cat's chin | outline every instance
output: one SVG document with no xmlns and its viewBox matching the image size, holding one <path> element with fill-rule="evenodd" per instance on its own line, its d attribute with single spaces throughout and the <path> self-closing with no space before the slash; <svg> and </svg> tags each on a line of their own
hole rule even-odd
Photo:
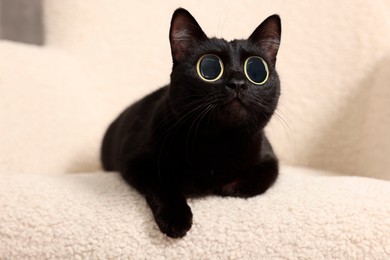
<svg viewBox="0 0 390 260">
<path fill-rule="evenodd" d="M 237 99 L 234 99 L 227 103 L 224 107 L 220 112 L 220 124 L 224 125 L 225 126 L 237 127 L 242 126 L 248 123 L 250 114 L 248 111 L 247 107 L 245 105 L 241 100 Z"/>
<path fill-rule="evenodd" d="M 242 101 L 236 98 L 235 98 L 227 104 L 226 108 L 227 112 L 233 116 L 234 117 L 240 117 L 240 118 L 247 115 L 248 112 L 246 107 Z"/>
</svg>

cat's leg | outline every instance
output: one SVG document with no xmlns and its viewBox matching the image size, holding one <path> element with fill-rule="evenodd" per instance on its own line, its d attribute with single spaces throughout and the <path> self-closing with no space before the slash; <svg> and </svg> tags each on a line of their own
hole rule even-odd
<svg viewBox="0 0 390 260">
<path fill-rule="evenodd" d="M 233 181 L 222 186 L 216 193 L 223 196 L 244 197 L 252 197 L 264 193 L 268 188 L 272 186 L 276 179 L 278 174 L 278 164 L 277 160 L 270 160 L 266 161 L 263 161 L 253 166 L 249 169 L 242 173 L 242 176 Z"/>
<path fill-rule="evenodd" d="M 265 137 L 262 144 L 262 153 L 261 158 L 259 162 L 253 165 L 239 174 L 239 177 L 232 181 L 222 186 L 218 189 L 217 194 L 224 196 L 243 197 L 252 197 L 263 193 L 269 188 L 273 185 L 277 178 L 279 170 L 278 161 L 267 139 Z"/>
<path fill-rule="evenodd" d="M 184 194 L 180 192 L 173 187 L 167 187 L 161 188 L 150 189 L 145 193 L 145 197 L 153 213 L 156 222 L 161 232 L 172 238 L 177 238 L 185 236 L 187 232 L 192 226 L 192 214 L 191 209 L 188 205 L 185 198 Z"/>
<path fill-rule="evenodd" d="M 192 222 L 192 212 L 186 201 L 186 197 L 170 180 L 166 179 L 163 182 L 158 174 L 159 170 L 153 158 L 145 155 L 129 160 L 121 172 L 123 178 L 132 186 L 145 196 L 145 198 L 154 216 L 156 222 L 161 232 L 170 237 L 177 238 L 185 236 L 187 231 L 191 228 Z"/>
</svg>

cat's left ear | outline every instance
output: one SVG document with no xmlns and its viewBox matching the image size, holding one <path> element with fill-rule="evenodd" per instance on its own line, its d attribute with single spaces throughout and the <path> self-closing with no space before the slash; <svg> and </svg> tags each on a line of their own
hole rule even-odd
<svg viewBox="0 0 390 260">
<path fill-rule="evenodd" d="M 207 39 L 207 37 L 204 33 L 199 25 L 191 14 L 186 10 L 182 8 L 178 8 L 174 13 L 172 17 L 169 37 L 170 41 L 172 56 L 174 62 L 179 62 L 183 61 L 186 56 L 191 49 L 198 43 Z"/>
<path fill-rule="evenodd" d="M 261 48 L 270 59 L 275 62 L 280 43 L 281 33 L 281 21 L 279 15 L 272 15 L 262 22 L 255 30 L 251 35 L 248 40 Z"/>
</svg>

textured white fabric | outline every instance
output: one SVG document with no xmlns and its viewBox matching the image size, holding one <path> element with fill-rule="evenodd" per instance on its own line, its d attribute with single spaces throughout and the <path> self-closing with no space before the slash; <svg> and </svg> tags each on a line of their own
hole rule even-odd
<svg viewBox="0 0 390 260">
<path fill-rule="evenodd" d="M 1 175 L 0 190 L 0 259 L 195 259 L 390 259 L 390 183 L 386 181 L 354 177 L 316 176 L 319 172 L 299 168 L 283 167 L 278 182 L 266 194 L 249 199 L 210 197 L 188 200 L 194 215 L 193 227 L 183 239 L 175 240 L 162 235 L 155 224 L 150 210 L 141 196 L 122 181 L 118 174 L 113 173 L 105 174 L 97 173 L 65 175 Z"/>
<path fill-rule="evenodd" d="M 82 171 L 87 172 L 99 169 L 100 165 L 98 158 L 100 143 L 110 115 L 106 115 L 105 105 L 111 103 L 106 99 L 103 103 L 103 93 L 94 87 L 92 76 L 86 73 L 82 64 L 59 50 L 48 48 L 42 48 L 5 42 L 0 42 L 0 172 L 49 173 L 58 173 Z"/>
</svg>

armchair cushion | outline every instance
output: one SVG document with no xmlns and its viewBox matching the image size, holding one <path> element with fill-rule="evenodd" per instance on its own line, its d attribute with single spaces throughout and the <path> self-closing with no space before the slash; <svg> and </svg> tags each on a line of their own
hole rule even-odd
<svg viewBox="0 0 390 260">
<path fill-rule="evenodd" d="M 175 240 L 165 236 L 158 230 L 151 213 L 143 197 L 125 183 L 117 173 L 99 173 L 52 175 L 36 175 L 26 174 L 1 176 L 0 189 L 0 259 L 49 258 L 63 259 L 67 258 L 102 259 L 122 258 L 137 259 L 163 258 L 170 259 L 204 259 L 209 258 L 258 259 L 286 257 L 290 259 L 306 258 L 315 259 L 390 259 L 390 182 L 359 177 L 343 177 L 324 175 L 319 171 L 301 168 L 283 166 L 276 184 L 263 195 L 248 199 L 212 197 L 212 196 L 188 200 L 194 215 L 193 227 L 184 238 Z"/>
</svg>

